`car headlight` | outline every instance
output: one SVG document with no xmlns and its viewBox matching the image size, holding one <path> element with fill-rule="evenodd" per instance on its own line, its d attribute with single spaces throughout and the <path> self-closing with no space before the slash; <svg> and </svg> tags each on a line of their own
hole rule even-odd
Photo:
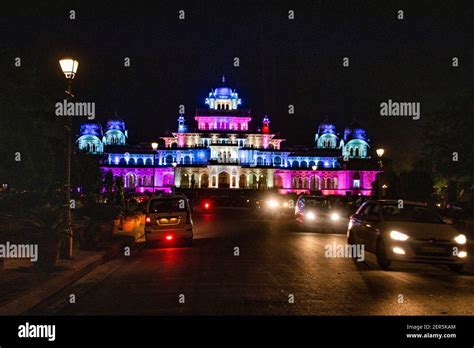
<svg viewBox="0 0 474 348">
<path fill-rule="evenodd" d="M 337 221 L 341 218 L 340 217 L 338 213 L 332 213 L 331 216 L 331 220 L 333 221 Z"/>
<path fill-rule="evenodd" d="M 279 204 L 278 201 L 274 200 L 275 199 L 271 199 L 267 201 L 267 205 L 271 208 L 275 208 L 278 207 Z"/>
<path fill-rule="evenodd" d="M 310 220 L 314 220 L 316 217 L 314 213 L 312 212 L 307 212 L 305 215 L 306 218 Z"/>
<path fill-rule="evenodd" d="M 409 237 L 409 236 L 403 233 L 396 231 L 391 231 L 390 234 L 391 239 L 399 241 L 406 241 Z"/>
<path fill-rule="evenodd" d="M 454 239 L 456 242 L 457 243 L 462 245 L 466 244 L 467 240 L 466 236 L 464 234 L 461 234 L 457 235 Z"/>
</svg>

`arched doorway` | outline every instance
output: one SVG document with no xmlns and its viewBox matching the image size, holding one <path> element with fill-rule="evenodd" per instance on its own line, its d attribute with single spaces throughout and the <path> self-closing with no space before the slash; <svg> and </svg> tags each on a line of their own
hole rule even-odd
<svg viewBox="0 0 474 348">
<path fill-rule="evenodd" d="M 181 175 L 181 180 L 180 187 L 185 188 L 189 188 L 190 186 L 190 181 L 189 174 L 185 173 Z"/>
<path fill-rule="evenodd" d="M 239 178 L 239 188 L 247 188 L 247 179 L 245 174 L 241 174 Z"/>
<path fill-rule="evenodd" d="M 207 174 L 202 174 L 201 179 L 201 188 L 208 188 L 209 184 L 209 178 Z"/>
<path fill-rule="evenodd" d="M 283 188 L 283 180 L 281 176 L 277 175 L 275 175 L 274 178 L 274 187 L 277 188 Z"/>
<path fill-rule="evenodd" d="M 259 181 L 258 184 L 258 188 L 261 189 L 266 189 L 267 187 L 267 179 L 265 175 L 260 175 Z"/>
<path fill-rule="evenodd" d="M 229 188 L 230 186 L 230 174 L 226 172 L 220 172 L 218 176 L 218 187 L 221 188 Z"/>
<path fill-rule="evenodd" d="M 127 173 L 125 179 L 125 187 L 130 188 L 135 188 L 136 179 L 134 174 L 132 173 Z"/>
</svg>

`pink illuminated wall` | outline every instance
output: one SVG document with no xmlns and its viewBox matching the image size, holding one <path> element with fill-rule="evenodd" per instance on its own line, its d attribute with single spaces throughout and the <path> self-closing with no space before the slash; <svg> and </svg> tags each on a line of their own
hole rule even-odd
<svg viewBox="0 0 474 348">
<path fill-rule="evenodd" d="M 195 119 L 198 123 L 198 129 L 201 130 L 248 130 L 248 123 L 251 121 L 251 117 L 237 117 L 215 116 L 196 116 Z"/>
<path fill-rule="evenodd" d="M 377 171 L 359 171 L 339 170 L 335 171 L 327 170 L 289 170 L 279 169 L 274 172 L 275 181 L 279 181 L 282 185 L 279 188 L 280 193 L 295 192 L 299 193 L 304 192 L 308 193 L 317 185 L 316 189 L 321 190 L 324 195 L 344 195 L 348 194 L 355 195 L 371 195 L 372 191 L 372 184 L 375 180 Z M 360 185 L 358 188 L 354 186 L 354 180 L 359 180 Z M 331 187 L 328 187 L 328 178 L 331 182 Z M 336 179 L 336 183 L 334 187 L 334 179 Z"/>
<path fill-rule="evenodd" d="M 130 189 L 134 189 L 138 192 L 153 191 L 153 189 L 163 191 L 170 191 L 172 186 L 174 185 L 174 169 L 168 167 L 154 168 L 110 167 L 105 166 L 100 168 L 104 175 L 109 171 L 111 171 L 114 178 L 119 176 L 124 179 L 125 188 Z"/>
</svg>

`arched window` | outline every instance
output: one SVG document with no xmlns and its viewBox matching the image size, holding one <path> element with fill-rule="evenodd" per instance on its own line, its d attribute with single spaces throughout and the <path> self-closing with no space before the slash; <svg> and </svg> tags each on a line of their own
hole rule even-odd
<svg viewBox="0 0 474 348">
<path fill-rule="evenodd" d="M 165 158 L 165 163 L 168 164 L 172 164 L 173 162 L 173 156 L 171 155 L 167 155 Z"/>
<path fill-rule="evenodd" d="M 349 156 L 353 156 L 353 149 L 352 146 L 349 150 Z"/>
<path fill-rule="evenodd" d="M 303 188 L 307 189 L 308 187 L 309 189 L 309 183 L 307 178 L 304 178 Z"/>
<path fill-rule="evenodd" d="M 299 165 L 298 161 L 293 161 L 292 163 L 292 167 L 295 168 L 299 167 Z"/>
<path fill-rule="evenodd" d="M 308 166 L 306 161 L 302 161 L 300 164 L 300 167 L 303 168 L 307 168 Z"/>
<path fill-rule="evenodd" d="M 328 178 L 327 181 L 327 187 L 328 189 L 332 189 L 333 187 L 332 183 L 332 179 L 330 178 Z"/>
<path fill-rule="evenodd" d="M 356 146 L 354 156 L 357 157 L 359 157 L 359 148 L 357 147 Z"/>
<path fill-rule="evenodd" d="M 326 182 L 325 178 L 321 178 L 321 189 L 326 189 Z"/>
<path fill-rule="evenodd" d="M 152 165 L 152 159 L 151 158 L 147 158 L 145 162 L 145 165 L 150 166 Z"/>
<path fill-rule="evenodd" d="M 275 156 L 274 159 L 274 165 L 277 166 L 281 166 L 281 157 L 279 156 Z"/>
</svg>

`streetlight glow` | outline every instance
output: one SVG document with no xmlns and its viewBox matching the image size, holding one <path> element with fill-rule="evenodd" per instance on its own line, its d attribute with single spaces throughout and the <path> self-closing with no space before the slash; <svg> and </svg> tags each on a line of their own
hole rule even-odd
<svg viewBox="0 0 474 348">
<path fill-rule="evenodd" d="M 69 58 L 64 58 L 59 61 L 62 71 L 67 79 L 74 79 L 76 73 L 78 68 L 79 62 L 76 60 Z"/>
<path fill-rule="evenodd" d="M 151 146 L 154 151 L 157 150 L 158 146 L 158 143 L 154 142 L 153 143 L 152 141 Z"/>
<path fill-rule="evenodd" d="M 378 156 L 378 157 L 382 157 L 384 153 L 385 150 L 382 148 L 380 148 L 376 150 L 376 152 Z"/>
</svg>

